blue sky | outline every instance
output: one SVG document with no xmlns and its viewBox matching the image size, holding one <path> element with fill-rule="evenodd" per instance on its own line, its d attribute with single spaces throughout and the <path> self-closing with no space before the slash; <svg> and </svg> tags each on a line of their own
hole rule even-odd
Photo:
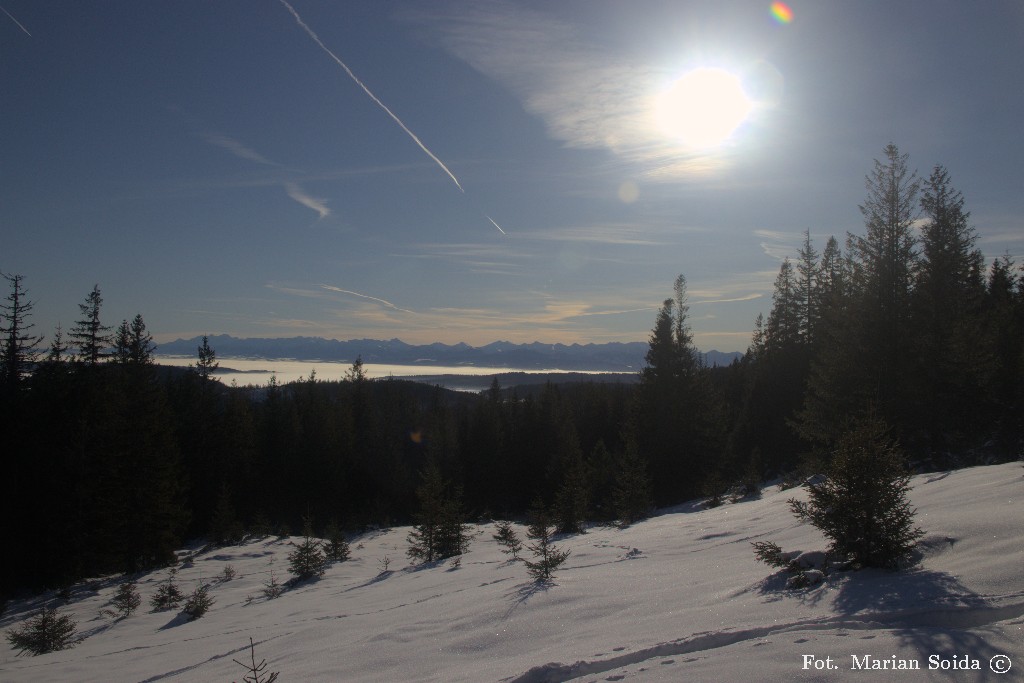
<svg viewBox="0 0 1024 683">
<path fill-rule="evenodd" d="M 758 312 L 767 312 L 780 259 L 794 253 L 806 228 L 820 250 L 829 236 L 861 232 L 864 177 L 889 141 L 897 144 L 924 177 L 941 162 L 965 197 L 986 256 L 1022 255 L 1024 240 L 1024 133 L 1024 4 L 1017 2 L 788 2 L 794 19 L 786 25 L 773 19 L 768 2 L 291 1 L 305 28 L 281 0 L 139 2 L 0 0 L 0 271 L 25 275 L 38 334 L 72 326 L 93 283 L 101 287 L 107 325 L 141 312 L 158 341 L 201 334 L 398 338 L 411 343 L 644 341 L 677 273 L 688 278 L 691 327 L 701 349 L 744 350 Z M 700 66 L 733 73 L 753 103 L 749 117 L 719 146 L 695 148 L 656 125 L 657 98 L 680 76 Z"/>
</svg>

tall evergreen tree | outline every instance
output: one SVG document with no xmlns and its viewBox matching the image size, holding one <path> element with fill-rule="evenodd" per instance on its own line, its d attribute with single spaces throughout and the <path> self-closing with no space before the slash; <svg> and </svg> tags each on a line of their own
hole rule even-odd
<svg viewBox="0 0 1024 683">
<path fill-rule="evenodd" d="M 98 284 L 93 289 L 87 297 L 85 303 L 79 304 L 82 318 L 76 322 L 69 335 L 70 339 L 79 349 L 79 359 L 88 366 L 93 366 L 106 356 L 106 349 L 110 346 L 111 338 L 108 333 L 111 327 L 102 325 L 100 318 L 100 310 L 103 302 Z"/>
<path fill-rule="evenodd" d="M 469 545 L 469 533 L 462 521 L 461 502 L 461 492 L 444 479 L 436 463 L 430 462 L 422 474 L 422 485 L 415 491 L 420 504 L 420 510 L 416 517 L 417 523 L 409 534 L 407 554 L 413 561 L 431 562 L 463 554 Z"/>
<path fill-rule="evenodd" d="M 916 386 L 909 362 L 912 351 L 911 295 L 917 259 L 917 240 L 912 226 L 918 214 L 919 180 L 895 145 L 886 146 L 883 161 L 875 160 L 873 172 L 866 177 L 867 198 L 860 207 L 866 226 L 865 236 L 847 235 L 848 266 L 844 286 L 849 295 L 833 298 L 830 307 L 841 301 L 844 308 L 841 318 L 833 310 L 828 321 L 828 337 L 813 366 L 799 420 L 800 433 L 811 442 L 832 443 L 840 434 L 844 421 L 876 408 L 889 424 L 908 425 L 907 415 L 921 387 Z M 827 279 L 835 294 L 835 268 Z M 835 263 L 833 252 L 827 256 Z"/>
<path fill-rule="evenodd" d="M 979 342 L 979 330 L 983 328 L 982 311 L 985 292 L 983 278 L 983 256 L 975 246 L 977 238 L 966 211 L 962 194 L 953 188 L 947 170 L 937 165 L 924 185 L 921 203 L 925 218 L 921 231 L 921 256 L 914 290 L 913 309 L 915 350 L 913 360 L 921 385 L 916 420 L 928 434 L 928 447 L 934 451 L 943 451 L 953 446 L 964 447 L 963 439 L 986 423 L 985 416 L 992 411 L 985 386 L 991 363 L 986 345 Z"/>
<path fill-rule="evenodd" d="M 204 379 L 210 379 L 212 374 L 219 368 L 219 364 L 216 360 L 216 352 L 209 344 L 208 336 L 204 335 L 202 339 L 202 343 L 198 348 L 198 354 L 197 373 Z"/>
<path fill-rule="evenodd" d="M 686 316 L 686 279 L 680 274 L 674 284 L 675 298 L 666 299 L 658 314 L 651 336 L 632 418 L 639 448 L 648 458 L 654 483 L 655 503 L 665 505 L 683 500 L 699 491 L 709 468 L 709 460 L 719 452 L 723 441 L 719 405 L 709 382 L 707 370 L 699 361 Z"/>
<path fill-rule="evenodd" d="M 805 347 L 812 347 L 817 341 L 818 329 L 821 315 L 820 288 L 822 277 L 822 266 L 819 260 L 819 256 L 811 241 L 809 230 L 804 232 L 804 240 L 799 252 L 796 268 L 797 278 L 795 287 L 796 291 L 798 316 L 799 317 L 798 328 L 800 337 Z"/>
<path fill-rule="evenodd" d="M 10 387 L 17 387 L 27 372 L 34 366 L 38 359 L 38 352 L 36 348 L 42 341 L 41 337 L 30 334 L 29 330 L 35 326 L 27 321 L 33 307 L 32 302 L 27 300 L 23 283 L 23 276 L 16 274 L 0 274 L 10 285 L 10 292 L 6 298 L 6 303 L 0 304 L 0 333 L 3 337 L 0 347 L 0 384 Z"/>
</svg>

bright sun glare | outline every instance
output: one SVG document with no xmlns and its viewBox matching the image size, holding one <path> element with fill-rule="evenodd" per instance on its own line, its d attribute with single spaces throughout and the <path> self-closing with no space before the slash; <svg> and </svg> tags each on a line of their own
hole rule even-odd
<svg viewBox="0 0 1024 683">
<path fill-rule="evenodd" d="M 658 125 L 665 134 L 678 139 L 687 145 L 698 148 L 710 148 L 719 146 L 727 140 L 752 111 L 752 102 L 744 91 L 739 78 L 726 70 L 718 68 L 699 68 L 688 72 L 672 84 L 657 98 L 656 113 Z"/>
</svg>

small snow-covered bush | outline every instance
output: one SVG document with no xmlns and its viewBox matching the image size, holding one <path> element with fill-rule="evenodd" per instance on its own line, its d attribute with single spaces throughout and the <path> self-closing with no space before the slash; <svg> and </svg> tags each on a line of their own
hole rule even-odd
<svg viewBox="0 0 1024 683">
<path fill-rule="evenodd" d="M 55 608 L 45 608 L 24 622 L 21 627 L 13 629 L 6 634 L 6 639 L 17 650 L 19 655 L 28 652 L 35 656 L 69 648 L 81 641 L 76 634 L 77 624 L 70 615 L 58 615 Z"/>
</svg>

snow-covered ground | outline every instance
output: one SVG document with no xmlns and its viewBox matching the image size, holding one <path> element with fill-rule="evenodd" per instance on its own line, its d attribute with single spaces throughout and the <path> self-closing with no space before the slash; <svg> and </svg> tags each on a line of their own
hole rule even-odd
<svg viewBox="0 0 1024 683">
<path fill-rule="evenodd" d="M 753 558 L 751 540 L 775 540 L 786 550 L 821 551 L 827 543 L 816 529 L 796 522 L 785 501 L 803 490 L 765 490 L 763 497 L 707 510 L 685 505 L 626 529 L 597 527 L 557 542 L 572 553 L 551 586 L 534 585 L 521 563 L 509 562 L 492 539 L 493 525 L 476 526 L 474 543 L 457 567 L 450 562 L 410 568 L 405 557 L 407 527 L 369 533 L 352 540 L 352 560 L 331 566 L 322 579 L 297 586 L 271 601 L 261 595 L 270 570 L 286 580 L 289 542 L 270 539 L 206 552 L 178 571 L 181 589 L 189 593 L 199 581 L 211 582 L 215 603 L 205 617 L 188 623 L 175 612 L 150 612 L 149 601 L 167 569 L 140 577 L 141 611 L 120 622 L 102 615 L 120 579 L 76 586 L 71 604 L 59 609 L 74 616 L 85 639 L 73 649 L 40 656 L 16 656 L 5 640 L 0 643 L 0 681 L 174 681 L 239 682 L 246 672 L 231 660 L 248 660 L 250 636 L 280 683 L 303 681 L 642 681 L 781 681 L 792 680 L 965 681 L 1024 680 L 1024 468 L 1018 463 L 915 476 L 911 495 L 924 536 L 918 565 L 903 573 L 866 571 L 832 574 L 821 587 L 786 591 L 783 577 Z M 4 632 L 54 596 L 11 603 L 0 622 Z M 879 661 L 922 667 L 915 671 L 853 670 L 868 655 Z M 981 670 L 929 668 L 933 663 L 962 666 L 977 663 Z M 229 582 L 216 579 L 229 563 L 238 573 Z M 1003 676 L 992 672 L 1009 661 L 1013 667 Z M 389 572 L 380 571 L 384 557 L 390 560 Z"/>
</svg>

